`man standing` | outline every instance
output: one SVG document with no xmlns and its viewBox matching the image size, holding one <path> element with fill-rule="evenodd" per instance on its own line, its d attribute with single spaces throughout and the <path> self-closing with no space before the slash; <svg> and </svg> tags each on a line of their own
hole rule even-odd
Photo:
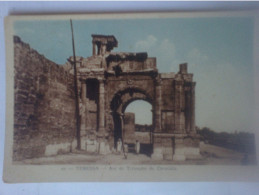
<svg viewBox="0 0 259 195">
<path fill-rule="evenodd" d="M 140 143 L 137 139 L 136 141 L 135 146 L 135 151 L 137 155 L 139 154 L 140 150 Z"/>
<path fill-rule="evenodd" d="M 122 147 L 122 142 L 120 138 L 119 138 L 117 142 L 117 151 L 120 155 Z"/>
</svg>

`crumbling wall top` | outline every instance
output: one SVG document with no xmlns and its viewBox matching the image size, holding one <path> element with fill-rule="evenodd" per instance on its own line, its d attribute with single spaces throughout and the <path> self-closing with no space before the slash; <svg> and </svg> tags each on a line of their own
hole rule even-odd
<svg viewBox="0 0 259 195">
<path fill-rule="evenodd" d="M 92 41 L 95 42 L 99 42 L 103 44 L 110 44 L 114 47 L 117 47 L 118 46 L 118 42 L 116 38 L 114 37 L 116 36 L 110 35 L 102 35 L 92 34 L 92 39 L 93 37 Z"/>
<path fill-rule="evenodd" d="M 110 52 L 113 48 L 118 46 L 118 42 L 116 38 L 112 35 L 99 35 L 93 34 L 92 36 L 93 52 L 92 51 L 93 55 L 103 55 Z M 96 46 L 97 48 L 97 54 L 96 51 Z"/>
</svg>

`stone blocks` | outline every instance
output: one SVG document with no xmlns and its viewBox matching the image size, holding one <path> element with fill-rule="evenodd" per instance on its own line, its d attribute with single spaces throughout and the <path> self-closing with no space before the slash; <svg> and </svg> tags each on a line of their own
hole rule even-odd
<svg viewBox="0 0 259 195">
<path fill-rule="evenodd" d="M 45 156 L 51 156 L 59 154 L 66 153 L 70 152 L 71 148 L 71 143 L 62 143 L 60 144 L 55 144 L 47 145 L 45 151 Z"/>
<path fill-rule="evenodd" d="M 124 116 L 124 142 L 127 143 L 135 143 L 136 139 L 135 138 L 135 114 L 133 113 L 125 113 Z"/>
<path fill-rule="evenodd" d="M 30 48 L 29 45 L 22 42 L 19 37 L 14 37 L 14 67 L 15 71 L 14 80 L 14 92 L 14 135 L 13 160 L 21 160 L 27 158 L 34 158 L 46 155 L 54 155 L 60 152 L 70 152 L 71 144 L 67 145 L 74 139 L 75 131 L 75 108 L 73 88 L 73 76 L 64 70 L 64 68 L 47 59 L 36 51 Z"/>
<path fill-rule="evenodd" d="M 155 149 L 154 147 L 153 154 L 151 156 L 152 159 L 155 160 L 163 160 L 163 148 L 161 147 L 158 148 L 157 146 Z"/>
<path fill-rule="evenodd" d="M 88 139 L 87 140 L 85 144 L 86 144 L 86 148 L 85 146 L 87 152 L 94 153 L 96 153 L 98 150 L 98 142 L 96 140 L 92 140 Z"/>
</svg>

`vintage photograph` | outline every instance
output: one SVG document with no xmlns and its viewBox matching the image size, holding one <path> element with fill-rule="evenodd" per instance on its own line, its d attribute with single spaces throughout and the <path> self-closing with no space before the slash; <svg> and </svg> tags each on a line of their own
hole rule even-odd
<svg viewBox="0 0 259 195">
<path fill-rule="evenodd" d="M 13 88 L 10 96 L 13 101 L 12 126 L 7 129 L 11 141 L 9 155 L 13 166 L 79 165 L 165 165 L 226 166 L 257 166 L 255 134 L 257 130 L 255 124 L 254 65 L 253 58 L 254 18 L 252 14 L 227 16 L 221 15 L 197 17 L 152 14 L 139 16 L 133 14 L 125 15 L 108 16 L 48 17 L 11 17 L 7 24 L 11 30 L 8 36 L 12 42 L 12 61 L 9 65 L 13 71 Z"/>
</svg>

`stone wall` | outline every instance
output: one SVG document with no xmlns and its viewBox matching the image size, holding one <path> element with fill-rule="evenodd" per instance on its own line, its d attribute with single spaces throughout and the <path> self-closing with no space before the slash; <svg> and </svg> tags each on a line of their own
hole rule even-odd
<svg viewBox="0 0 259 195">
<path fill-rule="evenodd" d="M 14 93 L 15 97 L 14 106 L 14 125 L 13 160 L 21 160 L 27 158 L 31 158 L 43 156 L 54 155 L 60 153 L 70 152 L 70 151 L 75 144 L 74 137 L 75 139 L 75 106 L 73 86 L 73 76 L 68 73 L 64 68 L 47 59 L 34 50 L 27 44 L 23 43 L 20 38 L 15 36 L 14 39 L 14 70 L 15 80 Z"/>
<path fill-rule="evenodd" d="M 135 135 L 135 114 L 133 113 L 125 112 L 124 115 L 124 142 L 127 143 L 135 143 L 136 140 Z"/>
<path fill-rule="evenodd" d="M 115 76 L 110 76 L 107 80 L 107 84 L 106 89 L 107 87 L 108 103 L 113 102 L 112 101 L 116 94 L 120 93 L 123 94 L 127 93 L 127 89 L 131 89 L 135 92 L 133 93 L 140 92 L 144 92 L 147 97 L 151 100 L 154 98 L 154 93 L 153 78 L 149 75 L 136 75 L 132 74 L 134 75 L 127 75 L 129 76 L 122 75 L 117 77 Z M 107 109 L 110 109 L 110 105 L 108 104 L 107 105 Z"/>
</svg>

